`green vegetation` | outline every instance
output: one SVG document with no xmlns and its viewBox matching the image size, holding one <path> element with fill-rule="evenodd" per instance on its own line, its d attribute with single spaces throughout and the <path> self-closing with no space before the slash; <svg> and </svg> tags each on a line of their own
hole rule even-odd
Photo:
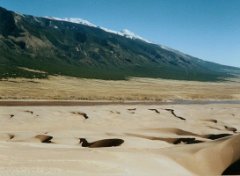
<svg viewBox="0 0 240 176">
<path fill-rule="evenodd" d="M 125 79 L 131 76 L 140 77 L 162 78 L 182 80 L 217 81 L 230 76 L 234 73 L 239 73 L 239 69 L 208 62 L 177 52 L 166 50 L 155 44 L 150 44 L 140 40 L 134 39 L 129 39 L 125 37 L 103 31 L 99 28 L 95 28 L 83 25 L 35 17 L 26 15 L 22 16 L 0 8 L 0 77 L 8 77 L 47 78 L 48 75 L 63 75 L 87 78 L 108 79 L 114 80 Z M 24 70 L 18 67 L 23 67 L 31 69 L 41 70 L 47 73 L 37 73 Z"/>
</svg>

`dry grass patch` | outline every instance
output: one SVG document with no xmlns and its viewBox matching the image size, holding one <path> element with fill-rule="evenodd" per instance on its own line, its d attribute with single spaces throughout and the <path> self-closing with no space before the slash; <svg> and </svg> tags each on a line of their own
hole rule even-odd
<svg viewBox="0 0 240 176">
<path fill-rule="evenodd" d="M 132 78 L 126 81 L 111 81 L 91 79 L 84 79 L 68 77 L 57 76 L 47 79 L 16 79 L 0 80 L 0 99 L 38 99 L 73 100 L 157 100 L 182 99 L 192 99 L 196 100 L 207 99 L 233 99 L 240 100 L 240 82 L 235 81 L 217 82 L 207 82 L 185 81 L 168 80 L 160 79 L 136 78 Z"/>
</svg>

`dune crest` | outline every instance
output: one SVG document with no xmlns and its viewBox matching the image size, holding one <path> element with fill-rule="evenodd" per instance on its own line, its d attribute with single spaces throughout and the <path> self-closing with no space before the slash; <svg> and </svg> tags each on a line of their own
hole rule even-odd
<svg viewBox="0 0 240 176">
<path fill-rule="evenodd" d="M 163 153 L 177 162 L 188 170 L 198 175 L 220 175 L 232 164 L 240 159 L 240 134 L 232 137 L 226 137 L 215 141 L 207 142 L 199 144 L 189 145 L 183 147 L 181 146 L 176 148 L 172 148 L 170 153 L 170 151 L 166 149 Z"/>
</svg>

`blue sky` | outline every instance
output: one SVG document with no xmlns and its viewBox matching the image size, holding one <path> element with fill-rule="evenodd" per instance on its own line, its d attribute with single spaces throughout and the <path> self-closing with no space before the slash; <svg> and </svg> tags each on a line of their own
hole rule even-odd
<svg viewBox="0 0 240 176">
<path fill-rule="evenodd" d="M 119 31 L 123 29 L 127 29 L 151 41 L 171 47 L 202 59 L 228 65 L 236 66 L 240 67 L 240 0 L 0 0 L 0 6 L 23 13 L 39 16 L 72 17 L 76 17 L 85 19 L 97 25 Z"/>
</svg>

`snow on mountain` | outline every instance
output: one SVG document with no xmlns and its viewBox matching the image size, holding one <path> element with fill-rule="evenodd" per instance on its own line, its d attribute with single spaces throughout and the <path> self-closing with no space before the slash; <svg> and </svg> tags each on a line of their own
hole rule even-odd
<svg viewBox="0 0 240 176">
<path fill-rule="evenodd" d="M 99 28 L 107 32 L 115 34 L 126 37 L 127 38 L 133 39 L 137 39 L 142 40 L 148 43 L 152 43 L 151 42 L 136 34 L 127 29 L 124 29 L 120 31 L 115 31 L 104 27 L 98 26 L 86 20 L 79 18 L 65 18 L 51 17 L 47 17 L 49 16 L 45 17 L 45 18 L 53 20 L 69 22 L 78 24 L 87 25 L 87 26 Z"/>
<path fill-rule="evenodd" d="M 120 31 L 121 35 L 122 33 L 123 35 L 124 36 L 131 39 L 139 39 L 147 42 L 150 43 L 150 42 L 138 35 L 134 33 L 127 29 L 122 29 L 124 30 Z"/>
<path fill-rule="evenodd" d="M 119 35 L 124 36 L 121 32 L 115 31 L 104 27 L 100 27 L 99 25 L 99 28 L 105 31 L 106 32 L 107 32 Z"/>
<path fill-rule="evenodd" d="M 102 27 L 98 27 L 101 29 L 107 32 L 116 34 L 122 36 L 127 37 L 125 38 L 136 39 L 142 40 L 148 43 L 152 43 L 151 42 L 136 34 L 127 29 L 124 29 L 119 32 L 120 31 L 116 31 L 106 28 Z"/>
<path fill-rule="evenodd" d="M 62 21 L 74 23 L 79 24 L 85 25 L 93 27 L 97 27 L 97 26 L 86 20 L 78 18 L 65 18 L 51 17 L 45 17 L 52 20 Z"/>
</svg>

